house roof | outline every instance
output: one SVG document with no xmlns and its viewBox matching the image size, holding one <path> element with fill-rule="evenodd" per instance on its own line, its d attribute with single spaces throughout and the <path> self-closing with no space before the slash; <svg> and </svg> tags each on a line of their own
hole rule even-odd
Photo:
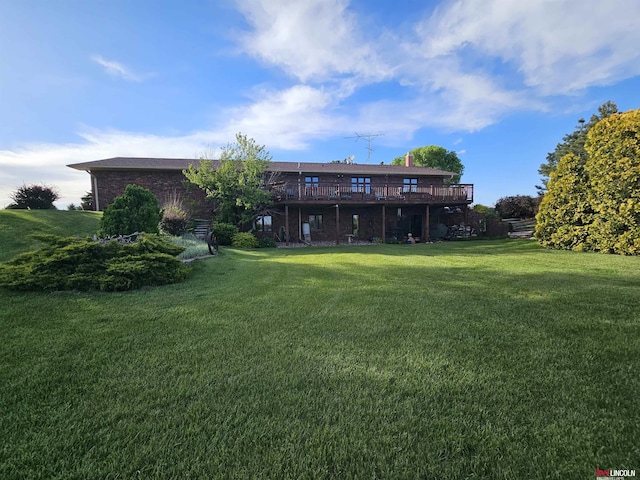
<svg viewBox="0 0 640 480">
<path fill-rule="evenodd" d="M 323 174 L 321 173 L 360 175 L 405 175 L 450 177 L 456 173 L 437 169 L 416 166 L 411 167 L 392 165 L 348 164 L 340 163 L 288 162 L 271 161 L 270 170 L 288 173 Z M 116 157 L 112 158 L 66 165 L 77 170 L 93 171 L 104 170 L 185 170 L 190 164 L 198 165 L 200 160 L 194 159 L 159 158 L 123 157 Z M 214 167 L 219 164 L 219 160 L 213 160 Z"/>
</svg>

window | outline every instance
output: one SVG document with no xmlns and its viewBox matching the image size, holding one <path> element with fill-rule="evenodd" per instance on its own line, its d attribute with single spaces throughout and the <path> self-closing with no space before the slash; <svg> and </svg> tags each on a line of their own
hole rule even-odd
<svg viewBox="0 0 640 480">
<path fill-rule="evenodd" d="M 310 229 L 314 231 L 318 231 L 323 229 L 323 215 L 309 215 L 308 221 L 310 225 Z"/>
<path fill-rule="evenodd" d="M 411 192 L 415 193 L 417 190 L 418 179 L 416 178 L 404 178 L 403 181 L 403 191 L 404 193 Z"/>
<path fill-rule="evenodd" d="M 305 177 L 305 187 L 318 187 L 319 185 L 319 177 L 318 177 L 309 176 Z"/>
<path fill-rule="evenodd" d="M 352 233 L 355 237 L 359 235 L 359 214 L 353 214 L 352 217 Z"/>
<path fill-rule="evenodd" d="M 352 192 L 356 192 L 370 194 L 371 192 L 371 178 L 367 177 L 352 177 Z"/>
<path fill-rule="evenodd" d="M 257 231 L 264 232 L 271 232 L 272 230 L 272 217 L 268 215 L 264 215 L 266 216 L 261 216 L 256 219 L 255 228 Z"/>
</svg>

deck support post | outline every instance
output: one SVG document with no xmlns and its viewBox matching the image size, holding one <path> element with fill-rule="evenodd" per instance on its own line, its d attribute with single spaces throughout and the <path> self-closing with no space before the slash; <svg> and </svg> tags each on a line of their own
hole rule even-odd
<svg viewBox="0 0 640 480">
<path fill-rule="evenodd" d="M 289 230 L 289 206 L 285 204 L 285 230 L 286 242 L 286 246 L 289 246 L 290 237 Z"/>
<path fill-rule="evenodd" d="M 300 242 L 303 237 L 302 234 L 302 222 L 301 211 L 301 207 L 299 207 L 298 212 L 298 238 Z"/>
<path fill-rule="evenodd" d="M 385 242 L 386 244 L 386 207 L 383 203 L 382 208 L 382 234 L 381 236 L 383 245 Z"/>
<path fill-rule="evenodd" d="M 425 220 L 423 230 L 424 230 L 423 237 L 425 243 L 428 243 L 430 240 L 430 231 L 429 233 L 430 225 L 430 207 L 428 204 L 426 207 L 425 216 Z"/>
<path fill-rule="evenodd" d="M 335 205 L 336 211 L 336 245 L 339 245 L 339 224 L 340 218 L 339 205 L 337 204 Z"/>
</svg>

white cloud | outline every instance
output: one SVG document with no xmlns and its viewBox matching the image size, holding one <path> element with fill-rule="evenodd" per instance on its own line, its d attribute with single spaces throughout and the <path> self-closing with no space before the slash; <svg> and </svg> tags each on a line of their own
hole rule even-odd
<svg viewBox="0 0 640 480">
<path fill-rule="evenodd" d="M 313 82 L 334 80 L 344 75 L 379 80 L 390 78 L 391 72 L 376 52 L 375 46 L 365 40 L 358 23 L 358 19 L 348 8 L 348 0 L 242 0 L 237 2 L 239 10 L 244 14 L 252 29 L 241 36 L 241 43 L 247 53 L 269 64 L 275 65 L 302 82 Z"/>
<path fill-rule="evenodd" d="M 444 2 L 433 12 L 425 11 L 423 19 L 416 19 L 413 27 L 395 31 L 379 28 L 375 35 L 366 35 L 361 22 L 347 0 L 312 0 L 301 2 L 290 0 L 238 0 L 238 6 L 251 28 L 241 39 L 243 49 L 255 58 L 281 69 L 303 83 L 328 86 L 341 84 L 343 94 L 333 99 L 348 105 L 350 95 L 364 86 L 385 81 L 395 82 L 409 92 L 408 101 L 396 104 L 400 111 L 415 110 L 415 100 L 439 118 L 417 114 L 414 119 L 426 122 L 422 126 L 441 126 L 446 129 L 472 131 L 481 129 L 514 111 L 547 109 L 547 96 L 573 93 L 589 86 L 608 84 L 640 73 L 640 33 L 636 19 L 640 17 L 640 3 L 635 0 L 585 1 L 562 0 L 546 1 L 492 0 L 481 1 L 457 0 Z M 369 110 L 380 110 L 381 103 L 375 102 Z M 308 131 L 309 124 L 300 127 Z"/>
<path fill-rule="evenodd" d="M 640 42 L 640 29 L 637 22 L 640 17 L 640 3 L 635 0 L 583 1 L 563 0 L 541 1 L 491 0 L 476 1 L 458 0 L 449 3 L 417 26 L 417 31 L 422 41 L 422 54 L 428 58 L 447 56 L 495 59 L 512 65 L 523 77 L 523 86 L 536 87 L 541 95 L 564 94 L 595 85 L 606 85 L 640 73 L 640 53 L 636 47 Z"/>
<path fill-rule="evenodd" d="M 212 143 L 221 144 L 222 140 L 213 134 L 196 133 L 179 137 L 165 137 L 127 132 L 86 130 L 78 135 L 82 140 L 76 143 L 56 144 L 35 144 L 11 151 L 0 151 L 0 169 L 2 173 L 0 184 L 0 209 L 10 202 L 9 195 L 17 187 L 23 184 L 44 183 L 57 187 L 62 196 L 57 205 L 62 206 L 72 202 L 77 204 L 81 196 L 90 188 L 89 177 L 86 173 L 67 168 L 67 164 L 83 162 L 119 156 L 195 158 Z"/>
<path fill-rule="evenodd" d="M 101 55 L 91 55 L 91 60 L 102 66 L 109 75 L 120 77 L 126 80 L 136 82 L 141 82 L 155 75 L 150 73 L 144 74 L 140 74 L 133 71 L 129 68 L 118 62 L 104 59 Z"/>
<path fill-rule="evenodd" d="M 141 133 L 82 129 L 78 143 L 27 145 L 10 152 L 0 152 L 0 206 L 8 201 L 8 193 L 23 183 L 44 182 L 59 186 L 64 196 L 77 203 L 88 187 L 88 175 L 65 168 L 66 164 L 119 156 L 196 157 L 200 152 L 229 142 L 239 130 L 275 150 L 304 150 L 315 140 L 346 136 L 352 132 L 385 132 L 382 142 L 389 145 L 406 143 L 420 129 L 428 127 L 454 132 L 477 131 L 516 111 L 545 110 L 548 96 L 570 94 L 593 85 L 602 85 L 640 74 L 640 30 L 636 25 L 640 14 L 640 3 L 635 0 L 586 0 L 522 1 L 516 0 L 448 1 L 404 29 L 393 32 L 382 28 L 367 35 L 361 20 L 346 0 L 237 0 L 238 8 L 247 19 L 248 29 L 238 38 L 243 50 L 256 59 L 289 74 L 292 83 L 253 90 L 247 103 L 219 112 L 213 125 L 179 136 L 170 137 Z M 91 58 L 111 75 L 138 83 L 151 75 L 137 73 L 122 64 L 94 54 Z M 391 81 L 403 95 L 385 98 L 357 96 L 365 86 Z"/>
</svg>

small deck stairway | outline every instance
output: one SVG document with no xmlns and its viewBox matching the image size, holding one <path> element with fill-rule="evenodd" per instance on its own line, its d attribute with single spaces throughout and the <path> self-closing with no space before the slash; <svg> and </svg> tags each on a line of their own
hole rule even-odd
<svg viewBox="0 0 640 480">
<path fill-rule="evenodd" d="M 194 224 L 193 233 L 198 238 L 205 239 L 211 225 L 211 221 L 206 219 L 193 219 Z"/>
<path fill-rule="evenodd" d="M 509 238 L 520 239 L 529 239 L 533 238 L 533 234 L 535 229 L 536 223 L 536 218 L 524 219 L 512 218 L 510 219 L 503 219 L 502 222 L 507 222 L 510 226 L 510 231 L 508 234 Z"/>
</svg>

